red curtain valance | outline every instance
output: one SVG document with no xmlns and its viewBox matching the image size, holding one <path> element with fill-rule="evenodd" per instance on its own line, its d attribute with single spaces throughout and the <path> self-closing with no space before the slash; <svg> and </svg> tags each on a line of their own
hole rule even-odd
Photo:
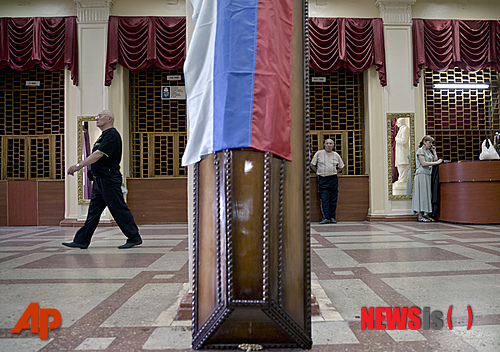
<svg viewBox="0 0 500 352">
<path fill-rule="evenodd" d="M 186 22 L 185 17 L 124 17 L 110 16 L 108 26 L 108 43 L 106 69 L 105 85 L 109 86 L 113 77 L 113 73 L 118 63 L 132 71 L 144 70 L 154 65 L 166 70 L 171 70 L 181 68 L 185 60 Z"/>
<path fill-rule="evenodd" d="M 468 72 L 473 72 L 489 67 L 500 72 L 500 21 L 494 20 L 489 21 L 471 20 L 443 20 L 413 19 L 413 36 L 414 86 L 418 84 L 422 69 L 424 65 L 435 71 L 445 71 L 451 68 L 458 67 Z"/>
<path fill-rule="evenodd" d="M 310 67 L 320 72 L 331 72 L 343 67 L 353 72 L 359 73 L 367 70 L 370 66 L 375 65 L 382 87 L 387 85 L 386 77 L 385 58 L 383 27 L 383 22 L 381 18 L 368 19 L 358 18 L 315 18 L 309 18 L 310 60 Z"/>
<path fill-rule="evenodd" d="M 8 67 L 18 71 L 28 70 L 37 65 L 46 70 L 52 71 L 57 70 L 66 65 L 70 71 L 74 85 L 78 85 L 78 55 L 77 34 L 76 17 L 34 17 L 32 18 L 0 18 L 0 69 Z"/>
</svg>

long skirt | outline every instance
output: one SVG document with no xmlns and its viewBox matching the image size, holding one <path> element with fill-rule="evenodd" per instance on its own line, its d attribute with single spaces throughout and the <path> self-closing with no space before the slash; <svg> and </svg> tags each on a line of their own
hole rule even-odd
<svg viewBox="0 0 500 352">
<path fill-rule="evenodd" d="M 431 174 L 416 174 L 414 180 L 414 185 L 412 201 L 412 210 L 415 215 L 421 212 L 428 213 L 432 213 L 432 202 L 431 179 Z"/>
</svg>

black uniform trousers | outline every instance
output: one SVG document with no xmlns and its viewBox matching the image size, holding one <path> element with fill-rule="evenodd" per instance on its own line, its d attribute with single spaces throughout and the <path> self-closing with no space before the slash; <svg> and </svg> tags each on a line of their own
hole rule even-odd
<svg viewBox="0 0 500 352">
<path fill-rule="evenodd" d="M 74 238 L 74 242 L 85 245 L 89 245 L 96 228 L 99 223 L 101 215 L 107 205 L 116 222 L 121 230 L 127 238 L 127 242 L 137 242 L 140 238 L 139 231 L 132 214 L 124 200 L 120 182 L 115 181 L 100 177 L 94 177 L 93 182 L 91 198 L 87 216 L 85 223 L 77 232 Z"/>
<path fill-rule="evenodd" d="M 323 219 L 336 219 L 336 212 L 338 193 L 338 178 L 337 174 L 332 176 L 318 176 L 318 187 L 319 195 L 321 203 L 321 208 L 323 216 Z"/>
</svg>

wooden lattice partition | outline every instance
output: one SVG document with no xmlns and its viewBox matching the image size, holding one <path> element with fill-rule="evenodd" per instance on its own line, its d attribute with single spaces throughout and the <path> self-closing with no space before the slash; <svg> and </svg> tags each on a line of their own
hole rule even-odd
<svg viewBox="0 0 500 352">
<path fill-rule="evenodd" d="M 177 100 L 161 99 L 162 86 L 184 86 L 182 69 L 171 71 L 166 71 L 156 67 L 152 67 L 146 70 L 130 72 L 130 89 L 131 105 L 130 109 L 131 157 L 131 177 L 136 178 L 171 177 L 186 177 L 187 169 L 181 166 L 181 160 L 186 144 L 186 99 Z M 169 80 L 168 76 L 180 76 L 181 80 Z"/>
<path fill-rule="evenodd" d="M 364 175 L 364 138 L 363 81 L 362 74 L 354 73 L 344 69 L 340 69 L 330 73 L 320 73 L 310 68 L 310 109 L 311 149 L 312 153 L 323 148 L 324 138 L 332 138 L 335 142 L 335 149 L 342 157 L 346 165 L 343 175 Z"/>
<path fill-rule="evenodd" d="M 486 138 L 492 138 L 495 131 L 500 131 L 498 79 L 499 73 L 493 70 L 487 69 L 473 73 L 467 73 L 458 68 L 442 72 L 434 72 L 428 69 L 425 70 L 425 96 L 426 118 L 426 133 L 435 137 L 439 155 L 444 159 L 453 161 L 478 160 L 481 149 L 481 143 Z M 491 86 L 487 89 L 434 89 L 433 85 L 437 83 L 486 83 Z M 417 141 L 423 136 L 416 136 Z"/>
<path fill-rule="evenodd" d="M 55 179 L 64 179 L 65 174 L 64 169 L 64 69 L 53 71 L 46 71 L 38 67 L 25 71 L 17 71 L 7 68 L 0 70 L 0 117 L 0 127 L 1 179 L 16 180 Z M 39 82 L 40 86 L 26 86 L 29 81 Z"/>
</svg>

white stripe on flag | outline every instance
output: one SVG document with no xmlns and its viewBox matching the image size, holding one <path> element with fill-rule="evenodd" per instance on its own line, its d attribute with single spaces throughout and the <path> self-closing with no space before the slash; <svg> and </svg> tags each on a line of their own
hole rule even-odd
<svg viewBox="0 0 500 352">
<path fill-rule="evenodd" d="M 213 153 L 213 103 L 214 89 L 213 85 L 214 53 L 217 19 L 217 0 L 191 0 L 193 7 L 193 18 L 195 26 L 184 66 L 184 72 L 186 88 L 188 113 L 188 140 L 182 160 L 182 167 L 191 164 L 201 161 L 201 156 Z"/>
</svg>

